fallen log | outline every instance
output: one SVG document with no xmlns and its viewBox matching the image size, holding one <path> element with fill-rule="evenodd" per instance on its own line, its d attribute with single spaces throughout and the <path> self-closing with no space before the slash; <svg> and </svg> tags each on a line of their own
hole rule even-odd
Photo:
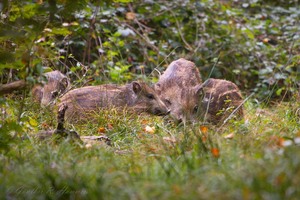
<svg viewBox="0 0 300 200">
<path fill-rule="evenodd" d="M 10 93 L 16 90 L 20 90 L 25 88 L 28 85 L 25 80 L 17 80 L 19 81 L 10 82 L 12 83 L 2 84 L 0 86 L 0 95 L 2 95 Z"/>
</svg>

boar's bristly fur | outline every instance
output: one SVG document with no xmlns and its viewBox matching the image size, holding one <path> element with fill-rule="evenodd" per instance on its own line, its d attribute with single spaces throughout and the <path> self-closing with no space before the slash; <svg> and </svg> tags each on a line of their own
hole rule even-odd
<svg viewBox="0 0 300 200">
<path fill-rule="evenodd" d="M 184 111 L 185 115 L 181 117 L 185 121 L 190 121 L 194 122 L 199 121 L 207 121 L 216 124 L 223 123 L 225 119 L 227 119 L 234 110 L 236 118 L 243 118 L 243 98 L 238 87 L 232 82 L 220 79 L 216 79 L 210 78 L 202 84 L 198 85 L 193 88 L 182 93 L 182 96 L 184 104 Z"/>
<path fill-rule="evenodd" d="M 63 96 L 60 100 L 60 104 L 64 104 L 68 105 L 68 109 L 66 111 L 66 115 L 69 120 L 72 120 L 72 118 L 84 118 L 86 114 L 93 112 L 98 112 L 102 108 L 106 109 L 111 108 L 126 108 L 131 109 L 138 113 L 142 112 L 146 112 L 151 113 L 157 115 L 165 115 L 169 113 L 168 109 L 164 103 L 158 96 L 154 89 L 146 84 L 142 82 L 138 82 L 134 81 L 134 82 L 121 86 L 110 84 L 101 85 L 97 86 L 89 86 L 76 89 L 70 91 Z"/>
<path fill-rule="evenodd" d="M 185 87 L 189 87 L 194 86 L 201 83 L 202 82 L 199 71 L 193 62 L 187 60 L 183 58 L 174 61 L 169 65 L 164 73 L 159 77 L 159 81 L 156 83 L 155 87 L 158 91 L 161 89 L 166 89 L 164 84 L 168 84 L 169 80 L 177 80 L 177 82 L 178 86 L 183 88 Z"/>
<path fill-rule="evenodd" d="M 182 94 L 191 88 L 197 85 L 202 83 L 199 71 L 193 62 L 187 60 L 182 58 L 174 61 L 169 65 L 164 73 L 160 76 L 159 80 L 155 85 L 155 89 L 162 100 L 163 100 L 170 110 L 170 114 L 175 121 L 181 121 L 184 110 L 187 110 L 183 107 L 185 106 L 185 101 L 182 97 Z"/>
</svg>

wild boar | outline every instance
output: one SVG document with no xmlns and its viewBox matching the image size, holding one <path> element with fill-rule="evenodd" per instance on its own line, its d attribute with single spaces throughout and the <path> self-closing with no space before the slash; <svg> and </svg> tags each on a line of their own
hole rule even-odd
<svg viewBox="0 0 300 200">
<path fill-rule="evenodd" d="M 127 108 L 139 113 L 142 112 L 146 112 L 151 113 L 157 115 L 165 115 L 169 113 L 168 109 L 164 103 L 159 97 L 153 88 L 142 82 L 133 81 L 134 82 L 121 86 L 116 85 L 112 84 L 108 84 L 96 86 L 88 86 L 72 90 L 66 93 L 60 100 L 60 104 L 64 104 L 68 105 L 68 109 L 66 111 L 66 117 L 71 121 L 74 119 L 84 119 L 86 116 L 86 114 L 99 111 L 100 108 L 108 109 L 113 107 L 122 109 Z"/>
<path fill-rule="evenodd" d="M 43 85 L 35 85 L 31 91 L 33 99 L 39 103 L 43 106 L 46 106 L 51 104 L 55 98 L 62 94 L 69 88 L 70 84 L 70 82 L 68 78 L 58 70 L 54 70 L 56 71 L 49 72 L 44 74 L 45 77 L 47 82 Z"/>
<path fill-rule="evenodd" d="M 225 119 L 227 119 L 232 112 L 235 111 L 234 115 L 238 118 L 243 118 L 243 98 L 238 87 L 232 82 L 220 79 L 216 79 L 210 78 L 203 83 L 196 86 L 187 90 L 183 90 L 181 95 L 182 101 L 182 109 L 179 116 L 180 121 L 186 122 L 190 121 L 193 122 L 202 121 L 206 121 L 210 122 L 214 124 L 218 124 L 223 123 Z"/>
<path fill-rule="evenodd" d="M 188 89 L 193 87 L 202 83 L 199 71 L 193 62 L 187 60 L 182 58 L 173 61 L 168 67 L 164 73 L 160 76 L 158 81 L 155 85 L 155 89 L 160 97 L 165 103 L 170 110 L 170 114 L 172 118 L 176 121 L 181 121 L 182 115 L 181 117 L 184 104 L 182 96 L 181 96 L 183 92 L 188 90 Z"/>
</svg>

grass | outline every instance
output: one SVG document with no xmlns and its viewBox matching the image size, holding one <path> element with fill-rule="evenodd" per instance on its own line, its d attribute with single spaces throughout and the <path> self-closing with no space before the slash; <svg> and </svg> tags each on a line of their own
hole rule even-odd
<svg viewBox="0 0 300 200">
<path fill-rule="evenodd" d="M 297 199 L 300 195 L 300 159 L 299 155 L 300 147 L 296 140 L 300 138 L 299 118 L 295 114 L 296 109 L 300 106 L 296 101 L 278 103 L 270 107 L 264 107 L 249 101 L 246 105 L 245 120 L 240 122 L 233 122 L 221 128 L 210 125 L 179 127 L 160 117 L 145 115 L 138 116 L 126 113 L 110 112 L 104 112 L 97 114 L 95 123 L 69 124 L 68 128 L 73 128 L 82 135 L 96 135 L 105 134 L 112 139 L 112 147 L 104 144 L 88 146 L 64 140 L 57 143 L 51 140 L 39 141 L 32 136 L 42 129 L 55 127 L 55 115 L 47 109 L 41 111 L 39 107 L 26 99 L 20 114 L 20 103 L 12 100 L 3 105 L 2 117 L 10 129 L 4 129 L 2 125 L 2 138 L 6 139 L 8 146 L 1 144 L 0 167 L 0 196 L 13 199 L 152 199 Z M 21 120 L 21 127 L 12 123 L 19 115 Z M 156 129 L 154 133 L 145 131 L 146 126 Z M 28 139 L 21 139 L 23 135 L 28 135 Z M 168 141 L 174 137 L 176 142 Z M 16 135 L 13 139 L 10 134 Z"/>
</svg>

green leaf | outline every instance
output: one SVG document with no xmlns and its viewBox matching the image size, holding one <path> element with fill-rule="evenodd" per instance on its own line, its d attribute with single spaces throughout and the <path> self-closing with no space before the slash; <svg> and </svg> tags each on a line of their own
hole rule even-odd
<svg viewBox="0 0 300 200">
<path fill-rule="evenodd" d="M 38 126 L 38 122 L 34 119 L 30 117 L 29 122 L 30 125 L 34 127 L 37 127 Z"/>
<path fill-rule="evenodd" d="M 277 90 L 276 93 L 277 96 L 280 96 L 282 92 L 284 89 L 285 88 L 281 88 Z"/>
<path fill-rule="evenodd" d="M 255 37 L 252 31 L 248 29 L 244 29 L 243 31 L 250 39 L 254 39 Z"/>
<path fill-rule="evenodd" d="M 53 28 L 51 32 L 53 34 L 57 35 L 61 35 L 65 36 L 71 34 L 71 31 L 67 30 L 69 29 L 63 28 Z"/>
</svg>

